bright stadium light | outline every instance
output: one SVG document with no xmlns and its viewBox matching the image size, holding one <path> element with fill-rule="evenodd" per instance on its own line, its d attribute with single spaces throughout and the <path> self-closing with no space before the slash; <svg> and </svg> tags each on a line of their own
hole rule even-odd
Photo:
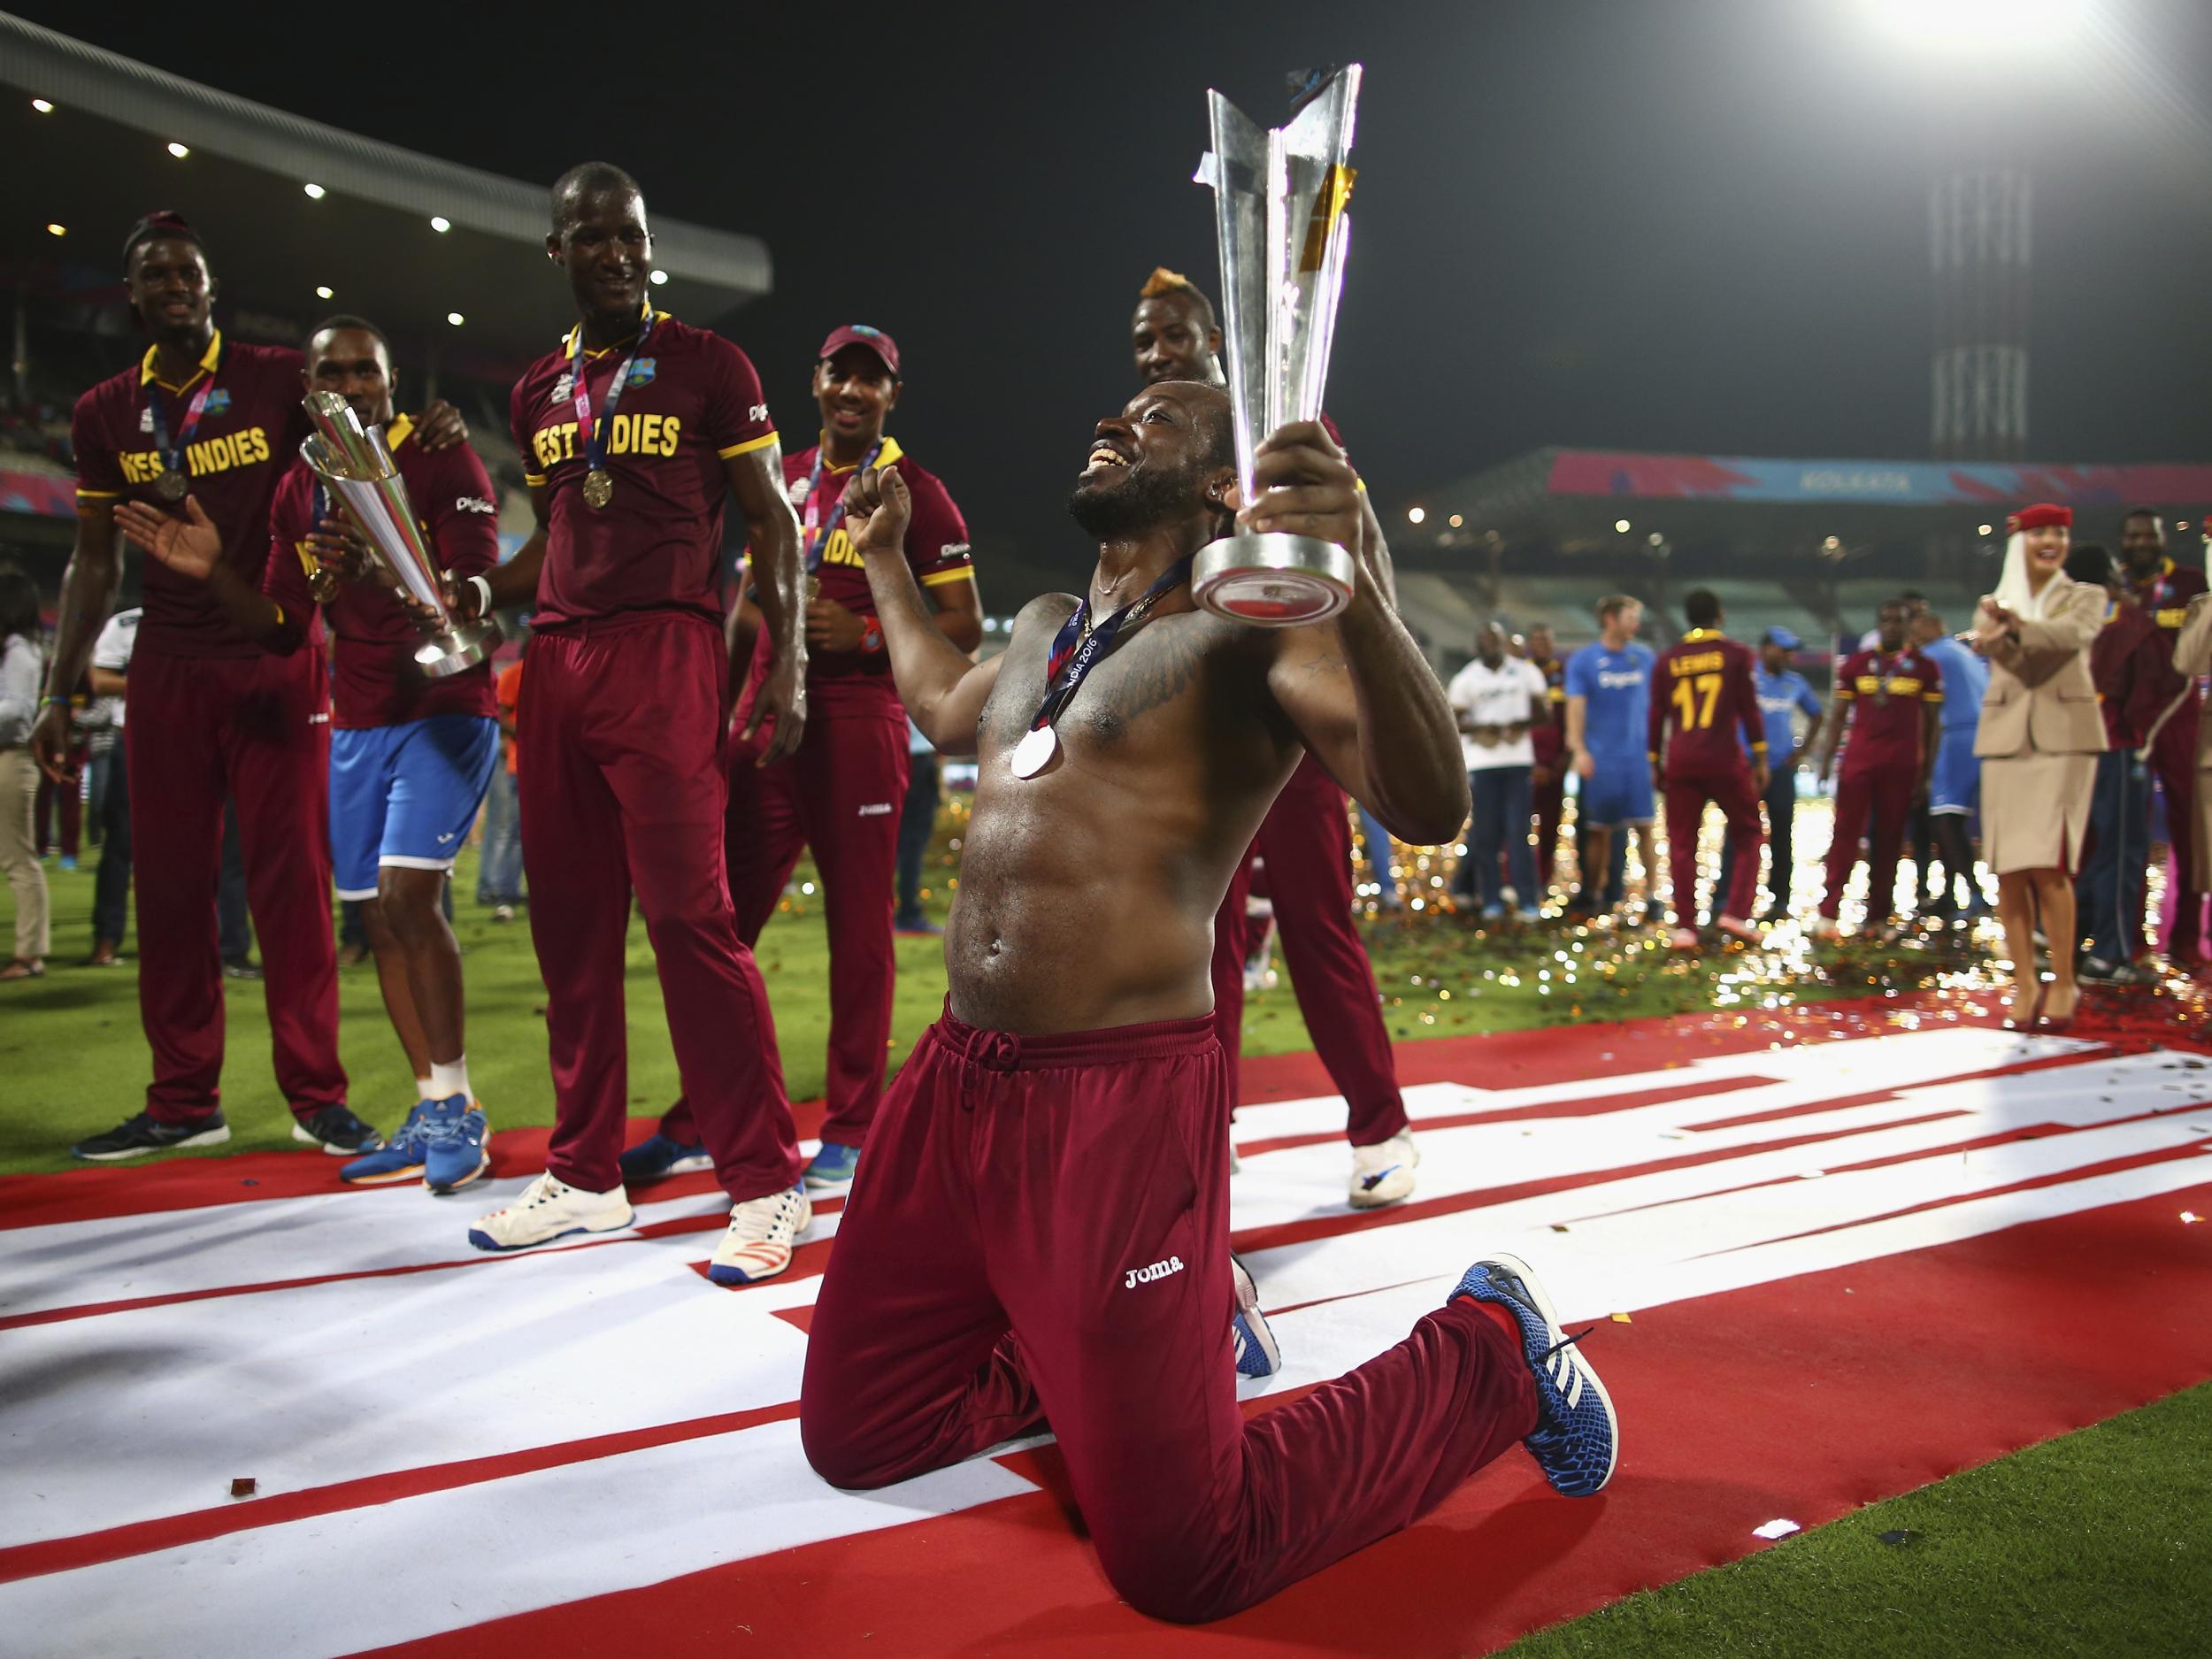
<svg viewBox="0 0 2212 1659">
<path fill-rule="evenodd" d="M 448 232 L 450 227 L 450 221 L 443 216 L 433 216 L 429 222 L 434 231 L 442 234 Z"/>
<path fill-rule="evenodd" d="M 311 199 L 318 200 L 323 199 L 326 193 L 325 188 L 318 183 L 307 182 L 303 187 L 304 194 Z"/>
<path fill-rule="evenodd" d="M 319 285 L 314 290 L 318 298 L 326 301 L 332 300 L 334 296 L 333 288 L 326 285 Z"/>
<path fill-rule="evenodd" d="M 49 222 L 45 227 L 49 234 L 57 237 L 66 235 L 66 227 L 58 222 Z M 2185 524 L 2179 527 L 2186 528 Z"/>
<path fill-rule="evenodd" d="M 1632 528 L 1631 522 L 1625 518 L 1616 519 L 1614 526 L 1617 533 L 1626 534 Z"/>
<path fill-rule="evenodd" d="M 1426 517 L 1425 511 L 1423 507 L 1417 505 L 1409 509 L 1408 517 L 1409 522 L 1417 526 L 1424 522 Z"/>
<path fill-rule="evenodd" d="M 1978 534 L 1985 537 L 1993 534 L 1993 525 L 1986 523 L 1978 526 Z"/>
<path fill-rule="evenodd" d="M 1463 514 L 1451 514 L 1448 519 L 1449 526 L 1454 528 L 1462 527 L 1464 522 Z"/>
<path fill-rule="evenodd" d="M 1925 50 L 1972 53 L 1981 57 L 2055 48 L 2078 30 L 2088 8 L 2087 0 L 1859 0 L 1874 22 L 1895 37 Z"/>
<path fill-rule="evenodd" d="M 51 102 L 42 97 L 35 97 L 32 101 L 32 106 L 35 111 L 42 114 L 53 112 L 55 106 Z"/>
<path fill-rule="evenodd" d="M 449 325 L 456 326 L 462 326 L 465 320 L 464 315 L 457 311 L 448 311 L 446 319 Z"/>
<path fill-rule="evenodd" d="M 656 268 L 649 273 L 649 281 L 656 286 L 664 286 L 670 279 L 665 270 Z"/>
<path fill-rule="evenodd" d="M 166 144 L 167 151 L 174 157 L 180 159 L 187 157 L 190 152 L 188 147 L 181 142 L 172 141 Z"/>
</svg>

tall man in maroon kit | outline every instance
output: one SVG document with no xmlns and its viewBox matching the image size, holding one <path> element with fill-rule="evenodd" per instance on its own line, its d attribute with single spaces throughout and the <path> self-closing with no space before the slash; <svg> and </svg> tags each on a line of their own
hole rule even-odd
<svg viewBox="0 0 2212 1659">
<path fill-rule="evenodd" d="M 339 1062 L 326 787 L 329 740 L 326 677 L 320 650 L 272 657 L 242 634 L 205 582 L 150 560 L 143 568 L 144 611 L 128 683 L 128 781 L 142 816 L 134 868 L 140 933 L 139 1003 L 154 1065 L 144 1111 L 71 1148 L 78 1157 L 110 1161 L 229 1139 L 219 1098 L 225 1018 L 214 902 L 227 795 L 237 803 L 250 906 L 263 949 L 277 1081 L 295 1118 L 295 1138 L 349 1156 L 376 1148 L 380 1138 L 346 1107 L 347 1078 Z M 235 342 L 212 325 L 215 280 L 199 235 L 174 212 L 142 219 L 125 242 L 124 264 L 132 306 L 153 342 L 139 365 L 97 385 L 78 400 L 72 429 L 79 476 L 77 540 L 64 585 L 55 657 L 32 746 L 50 776 L 66 775 L 70 746 L 67 695 L 78 683 L 121 580 L 116 509 L 128 500 L 176 517 L 195 510 L 219 533 L 221 562 L 248 588 L 258 587 L 270 553 L 272 499 L 306 434 L 300 351 Z M 424 415 L 422 442 L 442 449 L 464 435 L 459 419 L 442 403 Z"/>
<path fill-rule="evenodd" d="M 548 988 L 548 1029 L 557 1113 L 545 1174 L 469 1233 L 479 1248 L 518 1249 L 574 1233 L 618 1230 L 633 1218 L 618 1166 L 627 1099 L 622 958 L 634 895 L 652 941 L 679 1067 L 717 1172 L 734 1207 L 709 1271 L 716 1283 L 745 1282 L 782 1271 L 810 1213 L 764 985 L 732 918 L 723 850 L 726 663 L 718 585 L 725 500 L 733 498 L 749 527 L 761 608 L 779 657 L 755 704 L 755 726 L 776 720 L 764 764 L 795 751 L 804 733 L 806 685 L 796 523 L 785 497 L 775 430 L 751 364 L 735 346 L 647 304 L 651 242 L 641 191 L 620 169 L 595 162 L 572 169 L 555 186 L 547 255 L 567 273 L 580 319 L 559 349 L 534 364 L 514 388 L 511 413 L 539 526 L 510 564 L 455 587 L 464 618 L 534 599 L 534 636 L 518 711 L 520 801 L 534 940 Z"/>
<path fill-rule="evenodd" d="M 1722 933 L 1746 941 L 1760 937 L 1748 919 L 1755 898 L 1758 852 L 1763 839 L 1758 804 L 1769 780 L 1766 739 L 1749 649 L 1722 634 L 1723 607 L 1716 594 L 1701 588 L 1685 596 L 1686 634 L 1654 662 L 1649 700 L 1649 755 L 1655 788 L 1664 800 L 1675 925 L 1670 943 L 1677 949 L 1694 949 L 1700 941 L 1695 925 L 1699 879 L 1699 832 L 1707 803 L 1718 806 L 1724 818 L 1732 879 L 1729 890 L 1713 895 L 1715 926 Z"/>
<path fill-rule="evenodd" d="M 1412 1194 L 1418 1156 L 1409 1131 L 1371 962 L 1352 918 L 1351 839 L 1344 792 L 1310 755 L 1296 767 L 1259 827 L 1251 850 L 1265 865 L 1268 891 L 1301 1011 L 1318 1056 L 1348 1107 L 1347 1135 L 1354 1152 L 1348 1201 L 1356 1209 L 1402 1202 Z M 1210 303 L 1189 280 L 1162 268 L 1145 283 L 1131 331 L 1136 366 L 1143 385 L 1183 380 L 1217 384 L 1221 335 Z M 1233 878 L 1217 919 L 1212 976 L 1216 1020 L 1228 1066 L 1228 1097 L 1236 1104 L 1243 1006 L 1245 910 L 1253 874 L 1249 857 Z M 1373 519 L 1363 489 L 1362 514 Z M 1373 541 L 1381 546 L 1379 525 L 1371 526 Z"/>
<path fill-rule="evenodd" d="M 898 348 L 888 334 L 858 324 L 833 331 L 818 354 L 812 388 L 824 420 L 818 444 L 782 461 L 787 491 L 802 518 L 803 554 L 808 572 L 808 728 L 796 753 L 768 767 L 757 764 L 774 730 L 750 718 L 775 663 L 772 642 L 759 638 L 759 611 L 748 602 L 733 620 L 732 649 L 746 673 L 726 761 L 730 783 L 726 849 L 738 936 L 751 949 L 774 911 L 802 849 L 810 847 L 823 885 L 830 946 L 828 1106 L 819 1150 L 803 1172 L 809 1188 L 834 1188 L 849 1181 L 883 1087 L 895 978 L 894 926 L 896 841 L 910 769 L 906 722 L 865 576 L 842 520 L 843 488 L 861 465 L 899 467 L 915 504 L 905 546 L 918 580 L 936 604 L 937 626 L 957 649 L 972 651 L 981 639 L 981 614 L 964 518 L 941 480 L 909 457 L 883 427 L 902 391 Z M 688 1101 L 679 1100 L 650 1138 L 622 1155 L 624 1180 L 634 1185 L 705 1164 Z"/>
<path fill-rule="evenodd" d="M 1210 1015 L 1211 917 L 1269 803 L 1308 750 L 1407 841 L 1438 842 L 1465 821 L 1468 797 L 1449 705 L 1393 606 L 1349 465 L 1317 423 L 1283 427 L 1260 449 L 1249 527 L 1334 539 L 1355 552 L 1358 595 L 1331 625 L 1256 630 L 1199 611 L 1187 589 L 1191 556 L 1226 529 L 1237 488 L 1226 396 L 1214 386 L 1164 381 L 1099 425 L 1070 508 L 1099 551 L 1085 598 L 1049 594 L 1023 608 L 1004 655 L 975 666 L 939 633 L 902 553 L 909 494 L 890 468 L 857 477 L 846 498 L 905 703 L 940 749 L 977 751 L 979 779 L 946 942 L 949 1003 L 885 1098 L 819 1293 L 806 1355 L 800 1428 L 810 1463 L 835 1485 L 876 1488 L 949 1464 L 1049 1421 L 1105 1573 L 1133 1608 L 1186 1622 L 1222 1617 L 1417 1519 L 1472 1471 L 1523 1440 L 1556 1490 L 1585 1496 L 1610 1479 L 1618 1441 L 1611 1405 L 1525 1263 L 1502 1256 L 1475 1262 L 1404 1340 L 1349 1373 L 1247 1422 L 1234 1394 L 1224 1058 Z"/>
</svg>

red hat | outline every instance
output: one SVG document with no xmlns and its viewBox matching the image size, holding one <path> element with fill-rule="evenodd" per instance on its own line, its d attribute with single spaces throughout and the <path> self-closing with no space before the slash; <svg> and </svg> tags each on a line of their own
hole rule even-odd
<svg viewBox="0 0 2212 1659">
<path fill-rule="evenodd" d="M 898 348 L 891 336 L 880 330 L 866 325 L 848 325 L 834 330 L 824 342 L 818 354 L 818 361 L 827 360 L 843 348 L 852 345 L 862 346 L 875 354 L 895 379 L 901 374 Z"/>
<path fill-rule="evenodd" d="M 2015 534 L 2046 526 L 2071 527 L 2074 515 L 2071 507 L 2052 503 L 2038 503 L 2027 507 L 2008 518 L 2008 533 Z"/>
</svg>

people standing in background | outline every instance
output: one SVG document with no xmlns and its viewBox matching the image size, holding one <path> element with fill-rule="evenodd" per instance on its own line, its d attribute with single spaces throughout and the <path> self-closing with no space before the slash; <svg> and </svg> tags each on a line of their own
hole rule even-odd
<svg viewBox="0 0 2212 1659">
<path fill-rule="evenodd" d="M 1655 655 L 1635 640 L 1643 618 L 1640 601 L 1622 594 L 1601 598 L 1596 608 L 1601 636 L 1569 658 L 1563 679 L 1566 699 L 1565 752 L 1580 782 L 1577 820 L 1587 833 L 1579 873 L 1579 890 L 1569 905 L 1569 915 L 1595 915 L 1621 899 L 1612 886 L 1616 842 L 1624 830 L 1639 834 L 1647 882 L 1646 919 L 1663 910 L 1655 894 L 1659 871 L 1652 838 L 1655 803 L 1647 749 L 1650 678 Z"/>
<path fill-rule="evenodd" d="M 1553 630 L 1548 623 L 1532 624 L 1526 634 L 1526 660 L 1543 676 L 1547 690 L 1542 712 L 1530 733 L 1533 760 L 1531 780 L 1532 801 L 1536 894 L 1523 897 L 1525 906 L 1539 908 L 1550 889 L 1554 876 L 1568 768 L 1565 755 L 1563 663 L 1557 656 Z"/>
<path fill-rule="evenodd" d="M 2097 760 L 2107 741 L 2090 665 L 2091 647 L 2102 625 L 2108 595 L 2100 588 L 2074 582 L 2064 573 L 2073 512 L 2065 506 L 2040 503 L 2011 516 L 2004 569 L 1996 590 L 1978 606 L 1974 639 L 1992 670 L 1976 745 L 1984 765 L 1984 849 L 1999 883 L 1999 909 L 2014 973 L 2007 1028 L 2063 1031 L 2071 1025 L 2078 996 L 2075 959 L 2078 937 L 2071 871 L 2078 865 L 2091 813 Z M 2048 943 L 2053 979 L 2046 990 L 2035 963 L 2038 928 Z"/>
<path fill-rule="evenodd" d="M 2200 710 L 2193 695 L 2158 726 L 2147 772 L 2163 797 L 2177 882 L 2170 898 L 2173 920 L 2163 949 L 2176 968 L 2190 970 L 2207 961 L 2201 928 L 2206 897 L 2200 872 L 2208 862 L 2198 851 L 2198 767 Z M 2121 556 L 2135 603 L 2160 631 L 2171 660 L 2188 604 L 2208 588 L 2204 571 L 2177 565 L 2168 554 L 2164 520 L 2153 511 L 2138 508 L 2123 518 Z M 2160 688 L 2163 702 L 2178 698 L 2186 682 L 2177 670 Z"/>
<path fill-rule="evenodd" d="M 907 722 L 909 764 L 908 787 L 901 808 L 897 848 L 895 933 L 906 936 L 933 936 L 941 934 L 941 927 L 931 921 L 922 908 L 921 883 L 923 869 L 941 803 L 941 771 L 937 751 L 910 718 Z"/>
<path fill-rule="evenodd" d="M 1878 611 L 1877 646 L 1854 653 L 1840 665 L 1815 767 L 1824 784 L 1836 771 L 1839 744 L 1841 763 L 1826 871 L 1826 889 L 1812 931 L 1816 939 L 1837 938 L 1841 904 L 1857 856 L 1862 832 L 1869 834 L 1866 928 L 1871 933 L 1885 932 L 1894 915 L 1894 888 L 1905 830 L 1914 804 L 1925 795 L 1938 746 L 1939 710 L 1944 694 L 1939 668 L 1909 644 L 1908 603 L 1902 599 L 1886 602 Z"/>
<path fill-rule="evenodd" d="M 42 977 L 50 943 L 49 891 L 36 850 L 35 822 L 40 773 L 28 749 L 28 737 L 38 710 L 44 664 L 42 646 L 44 634 L 38 591 L 29 577 L 15 566 L 0 566 L 0 864 L 14 895 L 13 956 L 0 970 L 0 982 Z"/>
<path fill-rule="evenodd" d="M 128 740 L 126 710 L 127 677 L 142 615 L 140 608 L 129 608 L 109 618 L 96 640 L 88 672 L 94 693 L 111 735 L 106 781 L 100 793 L 101 853 L 96 873 L 92 916 L 93 948 L 85 965 L 100 968 L 121 966 L 120 946 L 127 933 L 131 891 L 133 825 L 126 749 Z"/>
<path fill-rule="evenodd" d="M 1754 678 L 1767 749 L 1770 777 L 1762 795 L 1767 849 L 1767 905 L 1752 919 L 1776 923 L 1788 915 L 1793 877 L 1793 832 L 1797 804 L 1797 770 L 1820 726 L 1824 709 L 1806 679 L 1790 665 L 1794 654 L 1803 649 L 1802 639 L 1788 628 L 1777 626 L 1764 631 Z M 1737 843 L 1732 839 L 1724 842 L 1717 891 L 1728 892 L 1733 878 Z M 1795 721 L 1801 712 L 1807 718 L 1801 729 Z"/>
<path fill-rule="evenodd" d="M 522 847 L 519 816 L 517 760 L 517 712 L 528 638 L 523 628 L 517 657 L 497 671 L 494 682 L 503 760 L 494 772 L 484 814 L 477 892 L 477 903 L 491 907 L 495 924 L 511 923 L 522 899 Z"/>
<path fill-rule="evenodd" d="M 1394 845 L 1385 826 L 1363 804 L 1355 803 L 1361 822 L 1365 856 L 1377 890 L 1376 902 L 1380 910 L 1394 913 L 1403 910 L 1405 902 L 1396 885 Z"/>
<path fill-rule="evenodd" d="M 1962 917 L 1970 922 L 1988 914 L 1988 906 L 1977 879 L 1971 826 L 1979 806 L 1981 768 L 1974 751 L 1974 737 L 1988 680 L 1986 662 L 1952 636 L 1940 615 L 1924 609 L 1908 625 L 1912 643 L 1939 666 L 1945 690 L 1936 759 L 1930 780 L 1927 808 L 1932 833 L 1944 867 L 1943 879 L 1926 903 L 1925 914 L 1945 921 L 1958 913 L 1955 890 L 1962 883 L 1968 896 Z M 1921 887 L 1928 887 L 1924 863 Z"/>
<path fill-rule="evenodd" d="M 1515 899 L 1514 920 L 1526 922 L 1536 918 L 1537 886 L 1529 833 L 1532 816 L 1531 730 L 1546 709 L 1547 688 L 1542 673 L 1527 661 L 1509 655 L 1504 628 L 1494 620 L 1479 632 L 1476 657 L 1458 672 L 1447 691 L 1455 718 L 1472 800 L 1466 854 L 1458 876 L 1462 895 L 1479 903 L 1482 918 L 1494 922 L 1505 917 L 1500 855 L 1508 861 Z"/>
<path fill-rule="evenodd" d="M 2163 634 L 2138 606 L 2109 552 L 2099 546 L 2083 543 L 2070 553 L 2064 570 L 2070 580 L 2104 590 L 2103 622 L 2090 649 L 2090 668 L 2108 747 L 2097 757 L 2087 849 L 2074 884 L 2082 953 L 2076 975 L 2085 982 L 2115 986 L 2149 984 L 2155 976 L 2131 957 L 2141 936 L 2148 836 L 2149 774 L 2138 751 L 2163 710 L 2155 693 L 2171 676 L 2170 649 Z"/>
<path fill-rule="evenodd" d="M 1717 930 L 1739 940 L 1755 941 L 1759 936 L 1751 921 L 1759 846 L 1763 837 L 1757 803 L 1769 783 L 1768 745 L 1754 680 L 1755 660 L 1747 648 L 1723 635 L 1723 604 L 1713 592 L 1700 588 L 1684 597 L 1687 634 L 1657 657 L 1653 671 L 1648 710 L 1648 760 L 1653 781 L 1665 800 L 1675 925 L 1670 944 L 1682 951 L 1697 949 L 1699 844 L 1701 818 L 1708 802 L 1720 808 L 1725 823 L 1725 849 L 1736 856 L 1730 886 L 1714 891 L 1711 907 Z"/>
</svg>

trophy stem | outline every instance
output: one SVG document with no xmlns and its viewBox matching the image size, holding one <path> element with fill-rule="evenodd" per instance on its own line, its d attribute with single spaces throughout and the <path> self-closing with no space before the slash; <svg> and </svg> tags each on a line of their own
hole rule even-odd
<svg viewBox="0 0 2212 1659">
<path fill-rule="evenodd" d="M 486 660 L 497 647 L 503 636 L 495 618 L 488 617 L 472 623 L 451 628 L 430 637 L 414 652 L 414 660 L 428 678 L 440 679 L 460 673 Z"/>
</svg>

